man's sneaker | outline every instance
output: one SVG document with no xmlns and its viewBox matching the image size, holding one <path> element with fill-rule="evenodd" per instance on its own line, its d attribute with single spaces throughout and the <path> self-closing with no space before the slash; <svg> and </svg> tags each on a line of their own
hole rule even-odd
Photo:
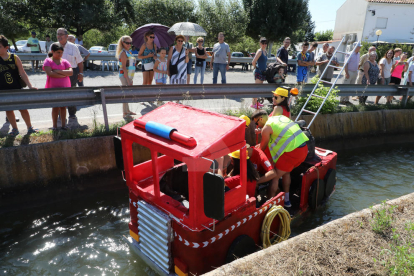
<svg viewBox="0 0 414 276">
<path fill-rule="evenodd" d="M 293 207 L 292 206 L 290 201 L 285 201 L 284 203 L 284 207 L 288 207 L 287 208 Z"/>
</svg>

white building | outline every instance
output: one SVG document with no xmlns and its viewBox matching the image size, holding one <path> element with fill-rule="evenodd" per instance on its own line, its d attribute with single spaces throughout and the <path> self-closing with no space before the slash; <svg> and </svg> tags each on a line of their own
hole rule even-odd
<svg viewBox="0 0 414 276">
<path fill-rule="evenodd" d="M 395 43 L 405 43 L 414 44 L 414 0 L 347 0 L 337 11 L 333 40 L 341 40 L 344 35 L 346 35 L 347 45 L 359 40 L 376 43 L 377 39 L 382 42 Z M 375 32 L 380 29 L 383 33 L 378 37 Z"/>
</svg>

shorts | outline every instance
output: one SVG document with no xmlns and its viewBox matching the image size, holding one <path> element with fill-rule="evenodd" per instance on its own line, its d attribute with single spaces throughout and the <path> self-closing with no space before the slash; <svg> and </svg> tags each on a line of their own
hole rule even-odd
<svg viewBox="0 0 414 276">
<path fill-rule="evenodd" d="M 279 170 L 287 172 L 291 172 L 294 168 L 299 166 L 300 164 L 304 162 L 307 156 L 308 152 L 308 148 L 306 144 L 305 145 L 305 146 L 297 148 L 290 152 L 286 152 L 282 154 L 275 164 L 275 168 Z"/>
<path fill-rule="evenodd" d="M 191 58 L 187 64 L 187 74 L 190 75 L 191 75 L 192 69 L 192 60 Z"/>
<path fill-rule="evenodd" d="M 166 84 L 167 82 L 167 78 L 162 78 L 160 79 L 156 79 L 156 83 L 161 83 Z"/>
<path fill-rule="evenodd" d="M 307 67 L 305 67 L 299 66 L 301 67 L 297 67 L 297 82 L 305 82 L 306 84 L 307 80 Z"/>
<path fill-rule="evenodd" d="M 141 64 L 142 72 L 149 72 L 153 71 L 153 69 L 149 70 L 145 70 L 144 64 L 143 63 Z"/>
<path fill-rule="evenodd" d="M 266 80 L 266 76 L 262 74 L 259 70 L 255 69 L 254 73 L 254 77 L 255 81 L 257 79 L 261 81 L 265 81 Z"/>
<path fill-rule="evenodd" d="M 31 53 L 40 53 L 40 51 L 31 51 Z"/>
<path fill-rule="evenodd" d="M 384 85 L 389 85 L 389 84 L 391 81 L 391 77 L 387 78 L 384 78 Z M 382 80 L 383 79 L 379 78 L 377 83 L 378 85 L 382 85 Z"/>
<path fill-rule="evenodd" d="M 401 81 L 401 78 L 399 78 L 391 76 L 391 81 L 389 82 L 395 84 L 400 85 Z"/>
</svg>

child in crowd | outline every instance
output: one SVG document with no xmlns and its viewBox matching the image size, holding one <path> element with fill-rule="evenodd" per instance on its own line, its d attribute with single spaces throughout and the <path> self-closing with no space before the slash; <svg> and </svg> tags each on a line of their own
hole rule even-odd
<svg viewBox="0 0 414 276">
<path fill-rule="evenodd" d="M 155 71 L 154 78 L 155 80 L 157 85 L 165 85 L 167 81 L 167 66 L 166 53 L 167 55 L 166 49 L 162 48 L 161 48 L 159 52 L 160 56 L 158 59 L 156 59 L 154 66 L 154 73 Z"/>
<path fill-rule="evenodd" d="M 278 70 L 278 73 L 275 74 L 273 78 L 273 79 L 275 82 L 276 83 L 283 83 L 285 80 L 284 72 L 284 68 L 282 67 L 281 66 Z"/>
<path fill-rule="evenodd" d="M 47 79 L 46 83 L 45 88 L 58 88 L 71 87 L 70 76 L 74 75 L 69 61 L 62 59 L 64 48 L 58 43 L 53 43 L 51 46 L 51 50 L 48 55 L 49 57 L 45 59 L 44 63 L 43 68 L 47 75 Z M 52 107 L 52 113 L 53 131 L 57 131 L 57 120 L 60 112 L 62 126 L 61 129 L 63 130 L 67 130 L 66 121 L 66 107 Z"/>
</svg>

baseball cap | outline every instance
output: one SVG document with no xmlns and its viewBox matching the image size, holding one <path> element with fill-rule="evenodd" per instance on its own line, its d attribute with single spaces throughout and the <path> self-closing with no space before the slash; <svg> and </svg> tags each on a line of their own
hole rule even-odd
<svg viewBox="0 0 414 276">
<path fill-rule="evenodd" d="M 283 97 L 288 97 L 289 92 L 288 89 L 282 88 L 283 87 L 279 87 L 274 91 L 271 92 L 275 95 L 279 95 Z"/>
<path fill-rule="evenodd" d="M 238 151 L 235 151 L 229 154 L 228 155 L 233 158 L 240 159 L 240 150 L 236 150 Z M 248 153 L 246 149 L 246 159 L 249 159 Z"/>
<path fill-rule="evenodd" d="M 243 119 L 246 121 L 246 126 L 248 127 L 249 126 L 251 121 L 250 122 L 250 118 L 245 115 L 242 115 L 238 118 Z"/>
<path fill-rule="evenodd" d="M 353 45 L 353 47 L 362 47 L 361 43 L 359 42 L 354 42 Z"/>
<path fill-rule="evenodd" d="M 32 36 L 33 34 L 36 35 L 36 33 L 37 32 L 33 31 L 31 32 Z"/>
</svg>

